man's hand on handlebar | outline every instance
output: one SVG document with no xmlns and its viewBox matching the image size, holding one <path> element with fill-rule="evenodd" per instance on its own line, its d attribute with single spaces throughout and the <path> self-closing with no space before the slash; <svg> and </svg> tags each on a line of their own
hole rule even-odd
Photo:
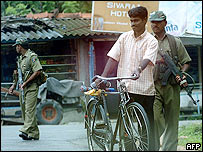
<svg viewBox="0 0 203 152">
<path fill-rule="evenodd" d="M 131 75 L 135 77 L 133 80 L 137 80 L 140 76 L 140 72 L 138 68 L 136 68 L 135 72 Z"/>
<path fill-rule="evenodd" d="M 102 80 L 98 78 L 93 82 L 95 82 L 97 86 L 98 86 L 101 81 L 102 81 Z"/>
</svg>

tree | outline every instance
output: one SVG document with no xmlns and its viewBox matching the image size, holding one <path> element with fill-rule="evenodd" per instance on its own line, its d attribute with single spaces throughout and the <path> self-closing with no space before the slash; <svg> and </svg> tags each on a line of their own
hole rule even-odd
<svg viewBox="0 0 203 152">
<path fill-rule="evenodd" d="M 57 2 L 53 1 L 42 1 L 43 12 L 44 11 L 50 12 L 55 9 L 55 3 Z"/>
<path fill-rule="evenodd" d="M 17 15 L 24 15 L 28 14 L 31 10 L 26 8 L 28 7 L 24 4 L 20 3 L 18 4 L 17 4 L 15 9 L 17 13 Z"/>
<path fill-rule="evenodd" d="M 25 15 L 31 12 L 34 13 L 46 12 L 47 11 L 49 13 L 53 10 L 57 8 L 58 8 L 59 12 L 60 13 L 64 12 L 65 13 L 80 13 L 78 12 L 85 13 L 91 13 L 92 2 L 90 1 L 1 1 L 1 14 L 2 16 L 15 15 Z"/>
<path fill-rule="evenodd" d="M 5 14 L 6 9 L 5 5 L 5 1 L 1 1 L 1 16 L 4 16 Z"/>
<path fill-rule="evenodd" d="M 6 9 L 5 13 L 7 13 L 5 14 L 9 16 L 10 15 L 16 15 L 17 13 L 16 9 L 14 7 L 10 6 L 9 5 Z"/>
<path fill-rule="evenodd" d="M 92 1 L 77 1 L 79 4 L 80 12 L 85 13 L 91 13 L 92 11 Z"/>
<path fill-rule="evenodd" d="M 80 6 L 78 2 L 76 1 L 66 1 L 62 6 L 63 12 L 66 13 L 75 13 L 80 11 L 79 6 Z"/>
</svg>

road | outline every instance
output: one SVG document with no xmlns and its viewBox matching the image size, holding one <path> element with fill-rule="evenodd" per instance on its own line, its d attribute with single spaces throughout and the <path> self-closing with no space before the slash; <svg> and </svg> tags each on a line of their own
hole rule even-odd
<svg viewBox="0 0 203 152">
<path fill-rule="evenodd" d="M 82 122 L 70 122 L 64 125 L 39 125 L 40 135 L 40 140 L 36 141 L 24 141 L 18 136 L 19 132 L 18 130 L 20 129 L 22 125 L 1 126 L 1 151 L 89 151 L 87 141 L 86 134 L 86 130 L 84 127 L 84 123 Z M 200 121 L 181 121 L 179 122 L 180 126 L 189 124 L 194 123 L 200 123 Z M 115 122 L 111 125 L 114 127 Z M 117 150 L 117 147 L 115 147 L 115 150 Z"/>
<path fill-rule="evenodd" d="M 11 126 L 1 126 L 1 150 L 4 151 L 86 151 L 90 150 L 88 148 L 86 134 L 86 129 L 84 129 L 84 123 L 78 122 L 73 122 L 75 123 L 70 123 L 67 125 L 39 125 L 40 135 L 40 140 L 30 141 L 25 141 L 23 140 L 18 136 L 19 132 L 18 130 L 21 128 L 21 125 Z"/>
</svg>

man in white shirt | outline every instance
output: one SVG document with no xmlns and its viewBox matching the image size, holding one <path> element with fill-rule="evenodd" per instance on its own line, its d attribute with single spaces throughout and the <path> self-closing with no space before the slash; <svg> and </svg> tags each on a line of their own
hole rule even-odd
<svg viewBox="0 0 203 152">
<path fill-rule="evenodd" d="M 148 19 L 148 10 L 144 7 L 140 6 L 132 9 L 127 12 L 130 18 L 132 30 L 124 33 L 120 35 L 120 36 L 107 55 L 109 58 L 106 65 L 104 70 L 101 76 L 106 77 L 109 75 L 118 63 L 117 77 L 127 76 L 131 76 L 132 74 L 136 74 L 139 78 L 136 80 L 126 80 L 125 82 L 131 98 L 131 102 L 135 101 L 141 104 L 144 108 L 146 112 L 150 122 L 150 143 L 149 150 L 153 150 L 154 146 L 154 125 L 153 106 L 155 94 L 155 90 L 153 78 L 153 70 L 156 59 L 158 48 L 158 42 L 155 37 L 148 32 L 145 27 Z M 97 80 L 95 82 L 97 83 L 101 80 Z"/>
</svg>

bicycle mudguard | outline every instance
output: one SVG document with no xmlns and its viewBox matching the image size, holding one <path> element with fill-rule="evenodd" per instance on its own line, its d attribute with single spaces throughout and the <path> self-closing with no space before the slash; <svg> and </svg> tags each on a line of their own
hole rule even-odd
<svg viewBox="0 0 203 152">
<path fill-rule="evenodd" d="M 85 126 L 86 130 L 88 126 L 87 123 L 89 122 L 87 120 L 88 116 L 87 111 L 86 109 L 85 116 Z M 87 109 L 89 109 L 89 105 L 90 105 L 92 101 L 95 101 L 94 97 L 93 97 L 88 101 L 87 105 Z"/>
</svg>

